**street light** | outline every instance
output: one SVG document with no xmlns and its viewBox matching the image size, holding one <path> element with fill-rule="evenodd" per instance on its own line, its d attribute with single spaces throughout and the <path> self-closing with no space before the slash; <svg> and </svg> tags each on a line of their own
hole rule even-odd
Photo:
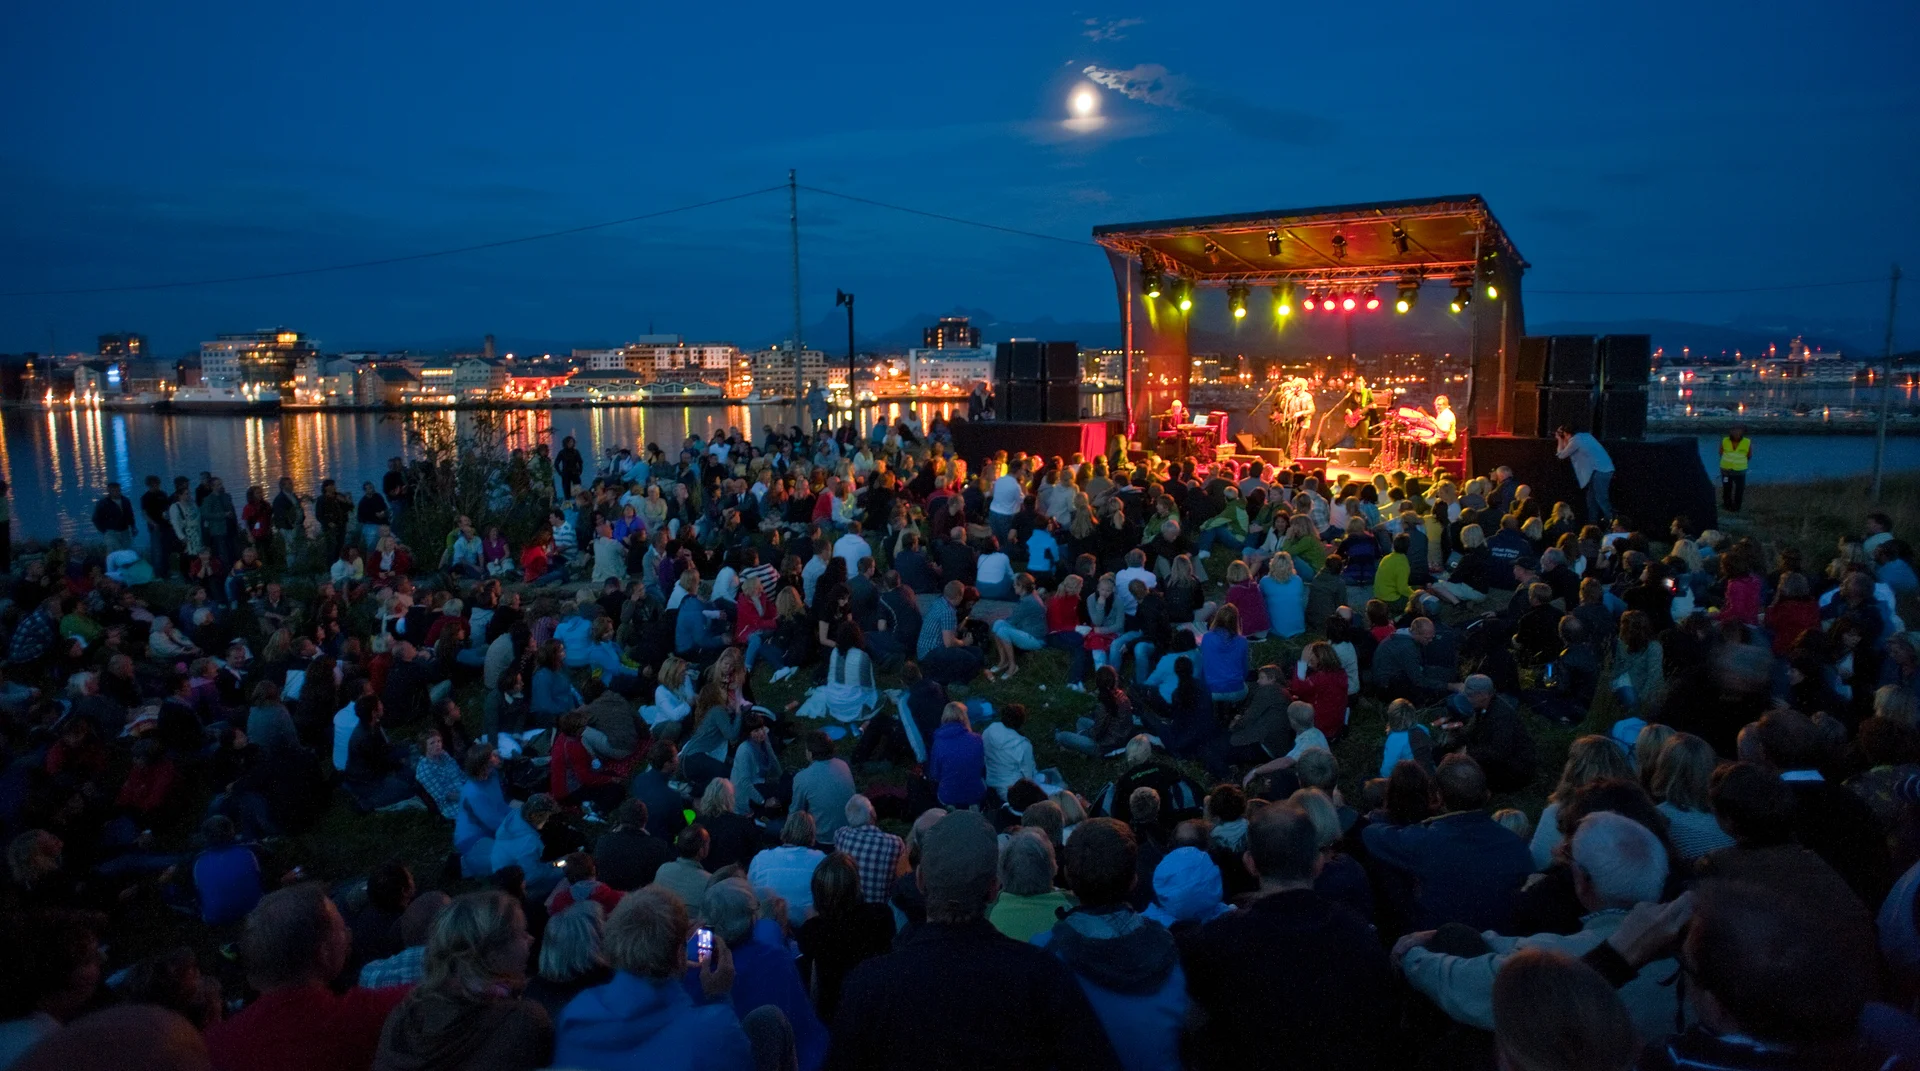
<svg viewBox="0 0 1920 1071">
<path fill-rule="evenodd" d="M 855 365 L 854 316 L 854 294 L 836 289 L 836 307 L 845 306 L 847 313 L 848 332 L 847 337 L 848 379 L 848 396 L 850 401 L 857 401 L 854 379 Z"/>
</svg>

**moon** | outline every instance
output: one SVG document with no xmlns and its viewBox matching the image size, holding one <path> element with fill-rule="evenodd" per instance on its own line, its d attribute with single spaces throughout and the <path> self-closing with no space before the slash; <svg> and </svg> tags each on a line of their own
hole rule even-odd
<svg viewBox="0 0 1920 1071">
<path fill-rule="evenodd" d="M 1093 115 L 1098 105 L 1098 100 L 1094 92 L 1089 88 L 1083 86 L 1075 91 L 1070 100 L 1070 107 L 1075 116 L 1085 118 Z"/>
</svg>

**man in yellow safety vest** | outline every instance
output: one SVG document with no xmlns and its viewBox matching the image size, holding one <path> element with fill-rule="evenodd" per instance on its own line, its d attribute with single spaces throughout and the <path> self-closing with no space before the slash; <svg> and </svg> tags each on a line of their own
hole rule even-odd
<svg viewBox="0 0 1920 1071">
<path fill-rule="evenodd" d="M 1743 504 L 1746 479 L 1751 457 L 1751 440 L 1746 436 L 1744 425 L 1736 425 L 1720 441 L 1719 467 L 1720 471 L 1722 507 L 1731 512 L 1738 512 Z"/>
</svg>

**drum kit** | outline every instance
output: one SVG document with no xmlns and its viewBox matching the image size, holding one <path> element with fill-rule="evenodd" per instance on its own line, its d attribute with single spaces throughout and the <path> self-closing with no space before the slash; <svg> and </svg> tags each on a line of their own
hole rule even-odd
<svg viewBox="0 0 1920 1071">
<path fill-rule="evenodd" d="M 1445 435 L 1434 419 L 1419 408 L 1403 406 L 1387 413 L 1382 423 L 1380 438 L 1381 446 L 1374 463 L 1376 469 L 1387 471 L 1397 470 L 1422 471 L 1430 469 L 1435 447 L 1445 442 Z"/>
</svg>

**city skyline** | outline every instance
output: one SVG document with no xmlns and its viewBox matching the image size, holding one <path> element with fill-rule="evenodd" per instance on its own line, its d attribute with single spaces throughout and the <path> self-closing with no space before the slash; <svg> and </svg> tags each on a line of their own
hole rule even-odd
<svg viewBox="0 0 1920 1071">
<path fill-rule="evenodd" d="M 1473 190 L 1483 194 L 1534 266 L 1526 279 L 1529 323 L 1654 318 L 1715 324 L 1756 317 L 1831 325 L 1877 343 L 1886 316 L 1885 270 L 1920 234 L 1907 179 L 1920 161 L 1920 81 L 1898 53 L 1920 21 L 1913 9 L 1810 11 L 1772 1 L 1739 8 L 1461 11 L 1407 6 L 1353 15 L 1225 7 L 1194 16 L 1149 10 L 839 11 L 830 19 L 788 9 L 595 11 L 532 20 L 504 5 L 382 13 L 377 23 L 345 13 L 227 6 L 187 13 L 126 5 L 99 14 L 44 6 L 10 12 L 0 82 L 16 105 L 0 123 L 0 231 L 13 254 L 0 263 L 0 293 L 93 288 L 286 271 L 498 241 L 780 186 L 792 166 L 804 185 L 1085 243 L 1094 224 Z M 193 288 L 0 298 L 0 352 L 83 350 L 111 330 L 146 333 L 158 354 L 182 353 L 215 334 L 286 325 L 338 346 L 430 347 L 477 335 L 613 343 L 657 328 L 754 347 L 792 334 L 786 196 L 779 190 L 662 219 L 493 250 L 331 274 Z M 860 293 L 862 323 L 886 327 L 953 308 L 991 309 L 1010 322 L 1115 323 L 1111 277 L 1097 249 L 930 219 L 802 190 L 803 319 L 812 345 L 837 350 L 836 336 L 816 337 L 837 287 Z M 1842 288 L 1700 295 L 1591 293 L 1770 287 L 1837 280 L 1876 280 Z M 1898 346 L 1920 340 L 1903 300 Z"/>
</svg>

